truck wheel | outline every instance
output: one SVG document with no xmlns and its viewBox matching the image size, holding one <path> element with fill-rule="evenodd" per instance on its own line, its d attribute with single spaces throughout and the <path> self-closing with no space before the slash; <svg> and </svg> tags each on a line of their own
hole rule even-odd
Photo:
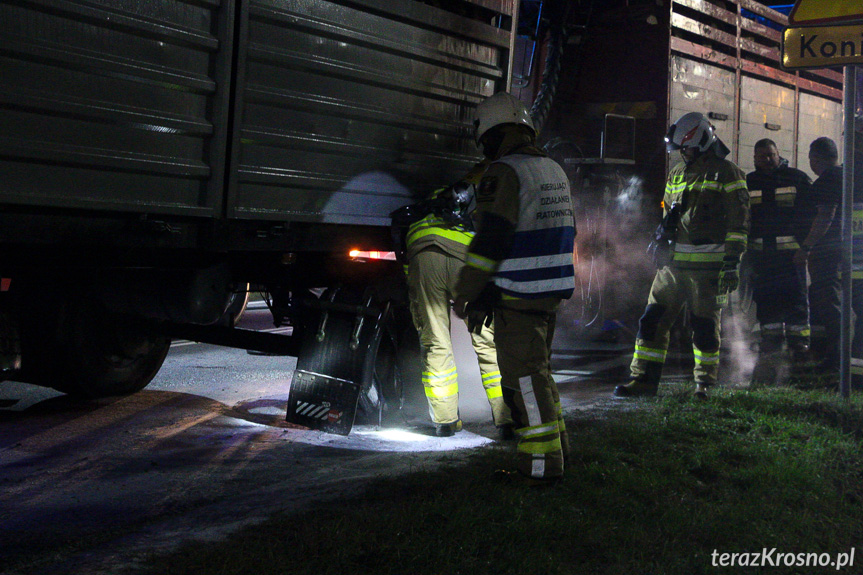
<svg viewBox="0 0 863 575">
<path fill-rule="evenodd" d="M 395 414 L 401 414 L 403 420 L 406 403 L 414 400 L 415 390 L 410 388 L 411 381 L 417 384 L 421 381 L 421 373 L 418 336 L 409 316 L 407 318 L 396 309 L 386 326 L 375 356 L 372 386 L 361 394 L 359 417 L 365 422 L 378 425 L 402 424 L 406 421 L 394 419 Z"/>
<path fill-rule="evenodd" d="M 245 312 L 249 301 L 250 293 L 249 291 L 250 285 L 247 283 L 242 286 L 243 290 L 235 292 L 231 295 L 231 299 L 224 314 L 217 324 L 228 327 L 236 327 Z"/>
<path fill-rule="evenodd" d="M 36 316 L 42 320 L 39 325 L 30 324 L 22 335 L 22 381 L 53 388 L 68 394 L 90 399 L 131 394 L 145 388 L 159 370 L 170 348 L 170 339 L 150 332 L 141 324 L 130 317 L 110 312 L 96 298 L 73 289 L 67 297 L 47 297 L 42 300 L 42 312 Z"/>
<path fill-rule="evenodd" d="M 359 407 L 357 419 L 363 423 L 382 425 L 384 414 L 400 407 L 403 387 L 403 379 L 397 358 L 398 354 L 398 344 L 397 335 L 392 331 L 391 326 L 386 326 L 376 350 L 369 350 L 374 356 L 371 379 L 362 390 L 359 399 Z"/>
</svg>

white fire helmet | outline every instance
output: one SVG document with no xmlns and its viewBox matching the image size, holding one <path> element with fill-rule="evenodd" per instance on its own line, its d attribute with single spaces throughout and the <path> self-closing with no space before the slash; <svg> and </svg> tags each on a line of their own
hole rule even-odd
<svg viewBox="0 0 863 575">
<path fill-rule="evenodd" d="M 717 139 L 714 129 L 704 115 L 698 112 L 691 112 L 684 115 L 671 125 L 665 138 L 666 146 L 668 152 L 685 148 L 695 148 L 702 152 L 706 151 Z"/>
<path fill-rule="evenodd" d="M 514 124 L 528 126 L 536 136 L 536 130 L 527 108 L 520 100 L 505 92 L 499 92 L 487 98 L 477 106 L 474 120 L 475 131 L 474 135 L 477 145 L 484 134 L 493 127 L 505 124 Z"/>
</svg>

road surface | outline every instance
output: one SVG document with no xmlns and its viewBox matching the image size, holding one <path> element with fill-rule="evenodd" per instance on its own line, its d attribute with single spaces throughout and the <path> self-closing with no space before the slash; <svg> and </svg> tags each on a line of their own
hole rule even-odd
<svg viewBox="0 0 863 575">
<path fill-rule="evenodd" d="M 6 573 L 115 574 L 142 561 L 148 553 L 170 549 L 183 540 L 219 538 L 240 527 L 260 522 L 273 513 L 300 509 L 360 491 L 369 480 L 428 467 L 492 443 L 497 439 L 466 330 L 459 324 L 455 335 L 461 384 L 460 407 L 466 430 L 450 438 L 434 437 L 420 387 L 413 387 L 398 421 L 383 430 L 360 424 L 347 437 L 289 427 L 283 420 L 295 358 L 267 356 L 188 342 L 175 342 L 162 370 L 145 390 L 131 396 L 93 401 L 79 401 L 51 390 L 14 382 L 0 383 L 0 553 Z M 586 408 L 608 395 L 608 385 L 585 383 L 583 375 L 593 368 L 577 365 L 562 351 L 556 376 L 562 389 L 564 409 Z M 259 308 L 246 314 L 243 327 L 267 330 L 268 312 Z M 618 364 L 621 358 L 599 360 Z"/>
</svg>

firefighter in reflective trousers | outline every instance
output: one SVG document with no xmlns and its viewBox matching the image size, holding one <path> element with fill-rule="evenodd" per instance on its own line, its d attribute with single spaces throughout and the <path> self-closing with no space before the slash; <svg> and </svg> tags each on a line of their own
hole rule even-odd
<svg viewBox="0 0 863 575">
<path fill-rule="evenodd" d="M 576 232 L 572 212 L 569 181 L 562 168 L 535 145 L 536 132 L 528 111 L 520 101 L 507 93 L 497 93 L 477 106 L 475 126 L 477 144 L 492 162 L 482 179 L 477 194 L 477 233 L 470 245 L 467 260 L 456 287 L 455 311 L 474 328 L 494 318 L 495 339 L 505 401 L 511 409 L 518 441 L 517 471 L 531 483 L 546 484 L 563 476 L 568 444 L 557 387 L 551 375 L 549 363 L 557 310 L 561 299 L 570 297 L 574 289 L 573 244 Z"/>
<path fill-rule="evenodd" d="M 647 396 L 656 395 L 669 343 L 669 331 L 685 304 L 689 308 L 695 363 L 694 373 L 696 397 L 706 397 L 708 388 L 716 383 L 719 363 L 721 304 L 739 284 L 739 261 L 746 248 L 749 226 L 749 196 L 743 172 L 733 163 L 724 159 L 729 150 L 717 137 L 712 126 L 702 114 L 694 112 L 683 116 L 669 128 L 666 141 L 668 151 L 679 150 L 683 160 L 669 171 L 663 203 L 667 211 L 673 206 L 680 208 L 675 241 L 669 262 L 659 268 L 653 281 L 645 311 L 640 320 L 631 369 L 631 382 L 615 387 L 614 395 L 620 397 Z"/>
<path fill-rule="evenodd" d="M 463 266 L 473 233 L 470 214 L 476 187 L 487 164 L 483 163 L 478 165 L 459 182 L 451 187 L 435 190 L 428 203 L 437 206 L 425 216 L 410 226 L 407 236 L 408 278 L 412 316 L 419 332 L 423 351 L 423 382 L 437 436 L 450 436 L 461 429 L 458 407 L 458 380 L 451 339 L 450 306 L 459 270 Z M 512 422 L 509 409 L 503 401 L 492 326 L 484 326 L 470 334 L 478 359 L 483 386 L 491 407 L 494 422 L 505 440 L 512 435 Z"/>
</svg>

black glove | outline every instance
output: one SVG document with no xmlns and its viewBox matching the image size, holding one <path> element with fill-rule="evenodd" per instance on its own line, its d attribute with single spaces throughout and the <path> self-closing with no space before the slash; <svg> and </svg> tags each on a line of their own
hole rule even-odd
<svg viewBox="0 0 863 575">
<path fill-rule="evenodd" d="M 647 253 L 651 258 L 657 269 L 661 269 L 666 266 L 672 263 L 677 230 L 681 212 L 683 208 L 682 204 L 678 202 L 674 202 L 654 232 L 654 236 L 647 249 Z"/>
<path fill-rule="evenodd" d="M 491 326 L 493 319 L 493 310 L 475 308 L 472 304 L 468 304 L 467 326 L 470 333 L 480 334 L 484 325 L 487 327 Z"/>
<path fill-rule="evenodd" d="M 661 269 L 666 266 L 672 264 L 674 246 L 673 241 L 665 238 L 654 238 L 648 246 L 646 252 L 653 262 L 657 269 Z"/>
<path fill-rule="evenodd" d="M 730 293 L 734 291 L 738 288 L 740 280 L 739 273 L 739 258 L 735 256 L 728 256 L 724 258 L 722 269 L 720 271 L 718 281 L 718 293 L 722 295 Z"/>
<path fill-rule="evenodd" d="M 476 299 L 465 306 L 467 326 L 470 333 L 478 334 L 482 331 L 483 326 L 490 327 L 493 321 L 494 313 L 494 308 L 499 298 L 499 292 L 492 283 L 488 283 Z"/>
</svg>

